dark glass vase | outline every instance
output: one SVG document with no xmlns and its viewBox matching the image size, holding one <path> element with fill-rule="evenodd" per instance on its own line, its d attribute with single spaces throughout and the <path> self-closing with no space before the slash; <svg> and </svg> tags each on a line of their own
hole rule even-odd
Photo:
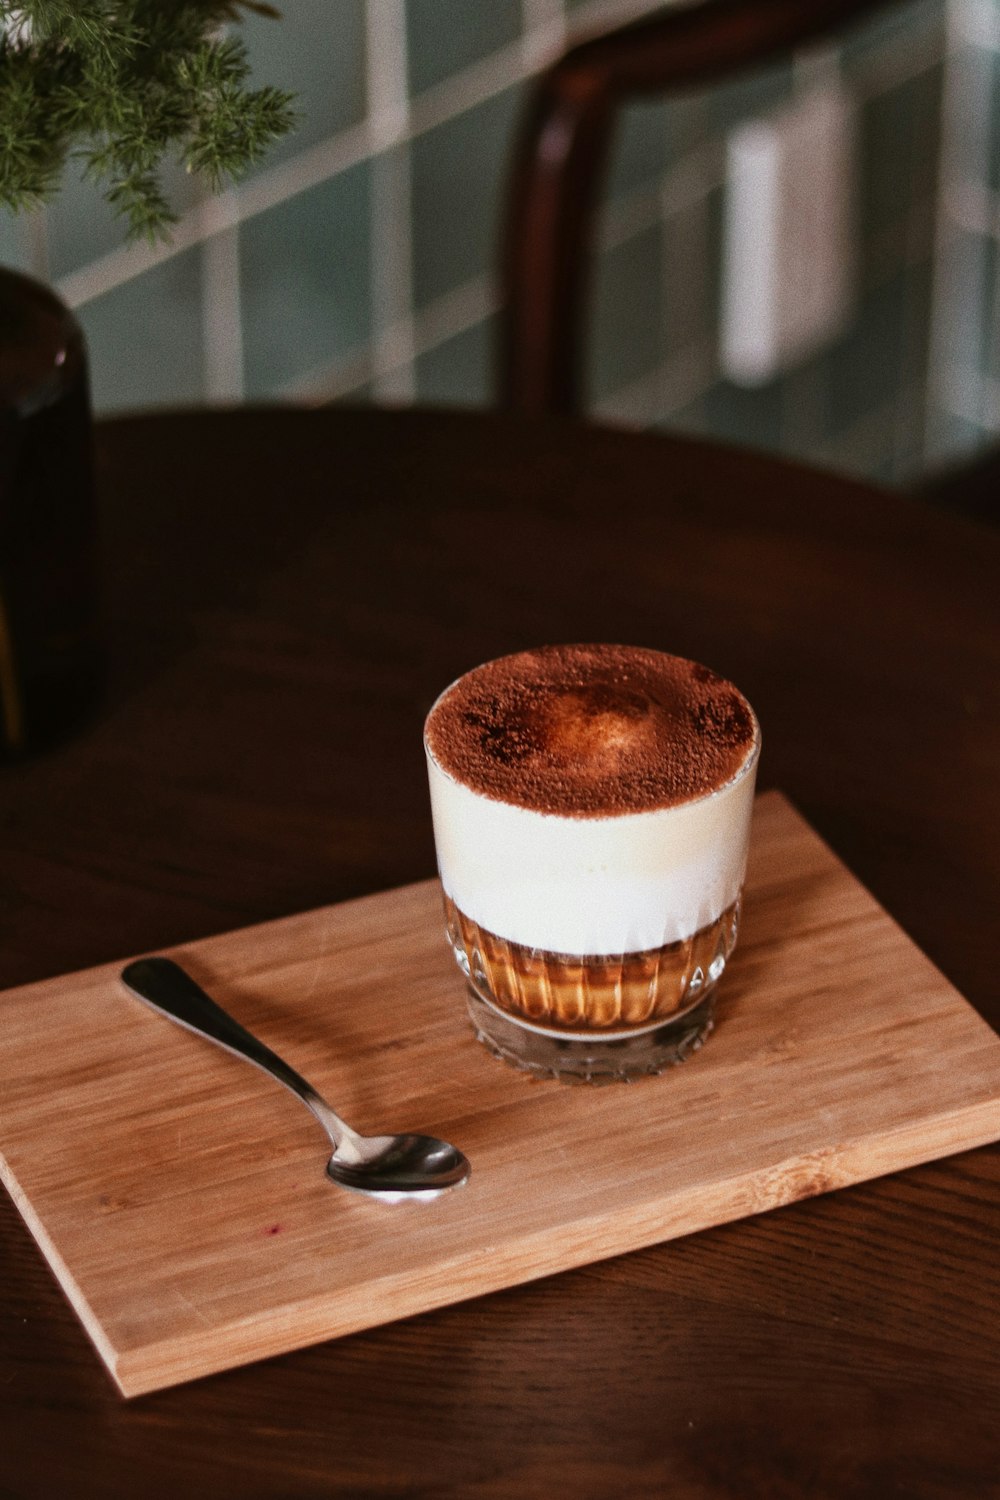
<svg viewBox="0 0 1000 1500">
<path fill-rule="evenodd" d="M 93 705 L 101 679 L 98 619 L 97 548 L 90 406 L 85 345 L 77 320 L 48 288 L 24 276 L 0 268 L 0 758 L 9 758 L 51 745 L 69 733 Z"/>
</svg>

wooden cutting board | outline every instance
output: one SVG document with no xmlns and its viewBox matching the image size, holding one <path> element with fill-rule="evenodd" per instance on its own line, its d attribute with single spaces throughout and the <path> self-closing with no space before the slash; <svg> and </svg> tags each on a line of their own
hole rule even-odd
<svg viewBox="0 0 1000 1500">
<path fill-rule="evenodd" d="M 6 1185 L 122 1393 L 137 1394 L 706 1228 L 1000 1138 L 1000 1041 L 781 797 L 773 793 L 758 799 L 741 945 L 721 986 L 717 1032 L 692 1060 L 660 1077 L 605 1088 L 535 1082 L 495 1061 L 473 1040 L 465 1019 L 463 984 L 444 942 L 438 885 L 431 881 L 171 950 L 226 1007 L 297 1067 L 363 1132 L 402 1127 L 440 1135 L 464 1148 L 474 1167 L 469 1186 L 429 1204 L 385 1205 L 338 1189 L 325 1180 L 326 1140 L 302 1106 L 266 1077 L 149 1011 L 121 988 L 118 963 L 8 992 L 0 998 L 0 1170 Z"/>
</svg>

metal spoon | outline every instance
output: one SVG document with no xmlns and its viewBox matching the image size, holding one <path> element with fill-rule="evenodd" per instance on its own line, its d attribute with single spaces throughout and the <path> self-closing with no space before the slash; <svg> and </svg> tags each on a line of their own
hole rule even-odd
<svg viewBox="0 0 1000 1500">
<path fill-rule="evenodd" d="M 327 1165 L 328 1176 L 339 1185 L 389 1201 L 429 1199 L 466 1182 L 471 1170 L 465 1155 L 447 1143 L 431 1137 L 407 1134 L 365 1137 L 352 1130 L 302 1077 L 212 1000 L 178 964 L 160 956 L 128 963 L 120 976 L 131 993 L 174 1021 L 252 1063 L 283 1084 L 309 1108 L 325 1130 L 335 1149 Z"/>
</svg>

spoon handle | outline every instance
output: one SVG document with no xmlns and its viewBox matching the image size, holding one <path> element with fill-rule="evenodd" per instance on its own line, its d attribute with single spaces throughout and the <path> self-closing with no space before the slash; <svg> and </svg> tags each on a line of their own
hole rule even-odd
<svg viewBox="0 0 1000 1500">
<path fill-rule="evenodd" d="M 133 994 L 156 1010 L 193 1032 L 252 1063 L 289 1089 L 310 1109 L 326 1130 L 335 1148 L 345 1139 L 351 1140 L 355 1135 L 301 1075 L 211 999 L 182 967 L 166 957 L 149 957 L 129 963 L 121 973 L 122 981 Z"/>
</svg>

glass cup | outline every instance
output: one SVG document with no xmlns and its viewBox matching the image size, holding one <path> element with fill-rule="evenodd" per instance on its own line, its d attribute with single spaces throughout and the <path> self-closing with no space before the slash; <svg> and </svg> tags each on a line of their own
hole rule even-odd
<svg viewBox="0 0 1000 1500">
<path fill-rule="evenodd" d="M 524 805 L 516 786 L 500 797 L 437 745 L 434 728 L 448 695 L 498 664 L 488 663 L 446 688 L 428 717 L 425 738 L 434 828 L 448 939 L 467 981 L 469 1014 L 477 1036 L 493 1054 L 530 1073 L 572 1081 L 607 1081 L 660 1072 L 697 1051 L 714 1026 L 715 990 L 736 943 L 760 741 L 759 725 L 744 699 L 707 669 L 669 657 L 675 668 L 688 667 L 735 694 L 745 713 L 744 740 L 731 773 L 702 793 L 665 806 L 583 815 Z M 590 749 L 644 730 L 634 692 L 621 709 L 603 688 L 593 711 L 583 675 L 577 670 L 570 687 L 571 713 L 546 707 L 547 718 L 565 728 L 580 702 L 588 703 L 583 735 L 573 728 L 571 764 L 585 761 Z M 552 756 L 532 755 L 522 726 L 517 731 L 537 799 Z M 502 730 L 489 729 L 494 741 L 502 744 Z"/>
</svg>

